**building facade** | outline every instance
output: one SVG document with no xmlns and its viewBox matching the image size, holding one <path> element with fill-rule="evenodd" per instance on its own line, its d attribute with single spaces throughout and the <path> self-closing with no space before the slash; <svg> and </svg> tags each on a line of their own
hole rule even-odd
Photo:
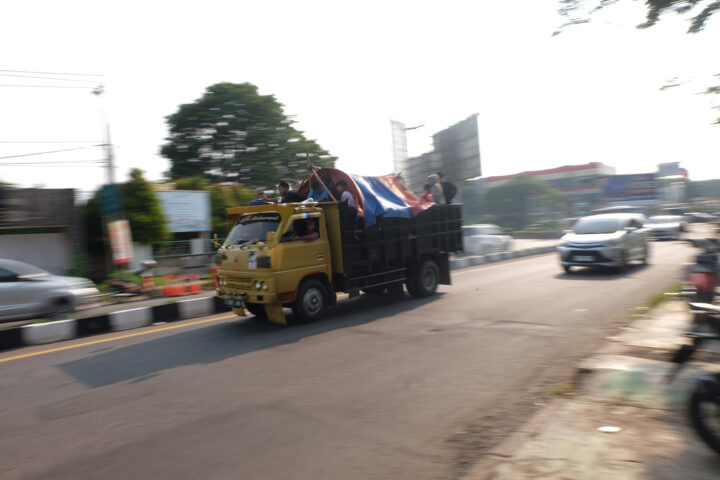
<svg viewBox="0 0 720 480">
<path fill-rule="evenodd" d="M 605 188 L 610 178 L 615 175 L 615 168 L 599 162 L 592 162 L 587 164 L 577 165 L 570 165 L 549 169 L 523 172 L 511 175 L 488 177 L 480 180 L 483 188 L 490 188 L 501 185 L 519 176 L 530 176 L 538 178 L 548 183 L 551 187 L 561 191 L 570 197 L 574 212 L 581 215 L 588 212 L 591 208 L 604 203 Z"/>
<path fill-rule="evenodd" d="M 17 260 L 32 264 L 56 274 L 64 274 L 73 269 L 75 252 L 83 249 L 81 222 L 75 204 L 74 189 L 64 189 L 10 188 L 0 188 L 0 257 Z"/>
<path fill-rule="evenodd" d="M 433 134 L 433 150 L 416 157 L 409 158 L 407 162 L 407 169 L 402 171 L 402 175 L 407 187 L 416 194 L 422 194 L 428 175 L 442 171 L 451 182 L 458 184 L 465 180 L 476 177 L 481 176 L 481 164 L 477 118 L 477 114 L 473 114 L 467 118 L 443 130 Z"/>
</svg>

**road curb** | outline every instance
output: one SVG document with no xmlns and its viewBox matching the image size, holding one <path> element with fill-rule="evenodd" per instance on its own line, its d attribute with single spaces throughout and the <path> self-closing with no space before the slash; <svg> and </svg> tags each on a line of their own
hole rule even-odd
<svg viewBox="0 0 720 480">
<path fill-rule="evenodd" d="M 663 347 L 634 344 L 632 335 L 623 337 L 609 337 L 600 348 L 583 359 L 576 365 L 575 393 L 569 397 L 553 399 L 507 439 L 486 455 L 464 476 L 463 480 L 488 480 L 507 477 L 498 473 L 502 465 L 513 461 L 524 446 L 543 433 L 558 412 L 571 402 L 585 401 L 595 404 L 620 405 L 656 411 L 672 411 L 681 409 L 685 404 L 687 391 L 694 381 L 696 371 L 702 371 L 702 365 L 694 361 L 695 367 L 689 365 L 673 382 L 667 383 L 667 374 L 674 366 L 669 360 L 668 350 Z M 674 312 L 667 304 L 654 309 L 641 319 L 633 321 L 624 331 L 637 325 L 647 328 L 646 318 L 664 319 L 663 324 L 682 325 L 682 315 L 689 315 L 684 311 Z M 676 337 L 679 342 L 684 338 L 679 330 L 674 334 L 667 332 L 660 334 Z M 662 322 L 657 319 L 655 328 Z"/>
<path fill-rule="evenodd" d="M 24 344 L 29 345 L 38 345 L 71 339 L 77 337 L 77 326 L 74 320 L 62 320 L 52 322 L 27 325 L 21 327 L 21 336 Z"/>
<path fill-rule="evenodd" d="M 138 308 L 113 312 L 109 314 L 110 326 L 112 331 L 120 331 L 143 327 L 150 325 L 153 321 L 151 308 L 143 308 Z"/>
<path fill-rule="evenodd" d="M 460 269 L 491 263 L 522 257 L 547 253 L 557 250 L 555 245 L 544 247 L 537 247 L 507 252 L 489 254 L 454 258 L 450 260 L 450 266 L 451 270 L 455 270 Z"/>
<path fill-rule="evenodd" d="M 503 462 L 511 458 L 516 450 L 527 441 L 538 433 L 561 407 L 569 400 L 565 399 L 554 399 L 538 411 L 517 430 L 490 452 L 480 461 L 466 474 L 462 478 L 462 480 L 484 480 L 491 479 L 497 467 Z"/>
<path fill-rule="evenodd" d="M 162 305 L 123 310 L 96 316 L 27 325 L 0 330 L 0 351 L 8 350 L 24 346 L 45 344 L 116 331 L 126 330 L 144 327 L 156 323 L 172 322 L 207 315 L 227 312 L 231 310 L 215 297 L 182 300 Z"/>
</svg>

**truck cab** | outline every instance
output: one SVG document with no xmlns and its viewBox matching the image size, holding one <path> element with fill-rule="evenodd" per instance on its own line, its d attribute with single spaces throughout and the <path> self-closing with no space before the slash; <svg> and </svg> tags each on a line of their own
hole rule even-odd
<svg viewBox="0 0 720 480">
<path fill-rule="evenodd" d="M 268 318 L 279 323 L 286 323 L 282 310 L 283 305 L 292 307 L 296 316 L 307 321 L 322 315 L 329 301 L 334 301 L 334 293 L 331 288 L 332 268 L 332 257 L 328 230 L 323 209 L 315 203 L 305 204 L 271 205 L 232 208 L 227 211 L 235 220 L 235 225 L 218 251 L 216 262 L 218 266 L 218 294 L 237 314 L 244 315 L 244 307 L 254 315 Z M 313 239 L 303 239 L 310 223 L 314 223 L 318 236 Z M 296 303 L 299 290 L 307 297 Z"/>
</svg>

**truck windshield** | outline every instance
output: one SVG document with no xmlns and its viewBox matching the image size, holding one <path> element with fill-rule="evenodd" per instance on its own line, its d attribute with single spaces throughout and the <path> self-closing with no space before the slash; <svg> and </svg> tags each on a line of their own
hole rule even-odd
<svg viewBox="0 0 720 480">
<path fill-rule="evenodd" d="M 276 232 L 282 218 L 276 213 L 259 213 L 257 214 L 242 217 L 231 231 L 226 240 L 224 245 L 227 246 L 249 244 L 265 240 L 267 232 Z"/>
</svg>

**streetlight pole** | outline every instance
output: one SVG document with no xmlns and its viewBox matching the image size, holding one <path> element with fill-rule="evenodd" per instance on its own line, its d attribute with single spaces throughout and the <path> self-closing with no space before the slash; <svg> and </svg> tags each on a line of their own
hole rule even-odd
<svg viewBox="0 0 720 480">
<path fill-rule="evenodd" d="M 104 133 L 104 140 L 103 145 L 105 154 L 107 173 L 107 181 L 110 186 L 116 183 L 115 175 L 114 154 L 111 141 L 109 122 L 107 122 L 104 105 L 101 102 L 101 112 L 102 122 L 105 128 Z M 100 84 L 91 92 L 98 97 L 104 93 L 104 86 Z"/>
</svg>

